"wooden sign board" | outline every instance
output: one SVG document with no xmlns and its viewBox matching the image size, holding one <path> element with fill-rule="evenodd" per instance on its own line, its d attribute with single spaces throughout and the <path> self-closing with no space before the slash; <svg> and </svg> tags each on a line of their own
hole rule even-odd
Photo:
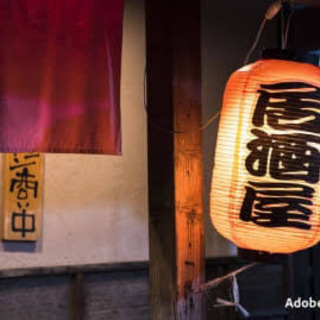
<svg viewBox="0 0 320 320">
<path fill-rule="evenodd" d="M 2 205 L 1 203 L 2 213 L 3 240 L 16 241 L 36 241 L 39 237 L 41 233 L 42 203 L 43 177 L 43 155 L 39 153 L 8 153 L 3 156 L 2 185 L 3 185 L 2 196 Z"/>
</svg>

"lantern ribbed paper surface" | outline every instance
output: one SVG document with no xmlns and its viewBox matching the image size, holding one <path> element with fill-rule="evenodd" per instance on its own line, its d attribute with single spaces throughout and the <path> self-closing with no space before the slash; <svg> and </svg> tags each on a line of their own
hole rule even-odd
<svg viewBox="0 0 320 320">
<path fill-rule="evenodd" d="M 319 182 L 320 146 L 320 68 L 310 64 L 283 60 L 265 59 L 244 67 L 233 74 L 227 83 L 220 120 L 211 191 L 211 217 L 214 225 L 219 232 L 242 248 L 265 251 L 273 253 L 290 253 L 312 246 L 320 240 L 320 186 Z"/>
</svg>

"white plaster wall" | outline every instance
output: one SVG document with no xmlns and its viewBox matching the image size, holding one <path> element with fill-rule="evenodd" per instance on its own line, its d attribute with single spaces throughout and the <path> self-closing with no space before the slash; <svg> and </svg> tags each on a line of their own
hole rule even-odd
<svg viewBox="0 0 320 320">
<path fill-rule="evenodd" d="M 125 0 L 124 25 L 122 59 L 121 104 L 123 147 L 123 156 L 114 156 L 63 154 L 47 154 L 45 160 L 45 177 L 43 231 L 41 240 L 35 244 L 23 244 L 9 243 L 0 245 L 0 269 L 81 264 L 148 260 L 147 188 L 147 151 L 146 116 L 143 104 L 143 87 L 145 60 L 145 37 L 143 0 Z"/>
</svg>

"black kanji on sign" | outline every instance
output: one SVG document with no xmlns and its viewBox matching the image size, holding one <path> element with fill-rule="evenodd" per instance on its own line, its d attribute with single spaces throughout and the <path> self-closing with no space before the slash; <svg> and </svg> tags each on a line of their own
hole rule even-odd
<svg viewBox="0 0 320 320">
<path fill-rule="evenodd" d="M 20 163 L 19 154 L 15 153 L 13 155 L 13 160 L 15 163 L 15 165 L 11 166 L 10 167 L 10 171 L 15 170 L 19 168 L 22 168 L 30 166 L 36 165 L 36 163 L 35 161 L 29 162 L 26 161 L 22 163 Z M 23 156 L 24 160 L 28 160 L 34 158 L 39 158 L 40 154 L 38 153 L 29 153 Z"/>
<path fill-rule="evenodd" d="M 299 134 L 281 135 L 277 134 L 269 135 L 260 130 L 254 129 L 251 131 L 257 138 L 251 141 L 247 144 L 247 148 L 251 151 L 246 159 L 245 163 L 247 171 L 252 175 L 261 177 L 266 175 L 268 168 L 272 178 L 280 180 L 303 180 L 310 183 L 317 183 L 319 179 L 320 153 L 317 149 L 310 144 L 320 143 L 320 138 L 312 135 L 304 134 Z"/>
<path fill-rule="evenodd" d="M 31 233 L 35 232 L 35 218 L 34 214 L 27 214 L 25 208 L 24 208 L 19 212 L 13 212 L 11 221 L 12 223 L 11 227 L 12 231 L 21 233 L 22 237 L 25 237 L 27 233 Z"/>
<path fill-rule="evenodd" d="M 308 84 L 299 82 L 285 82 L 273 84 L 262 85 L 258 91 L 259 97 L 253 115 L 252 123 L 257 129 L 250 130 L 254 137 L 247 145 L 249 153 L 245 160 L 245 168 L 253 177 L 263 177 L 269 174 L 275 181 L 279 180 L 282 182 L 266 183 L 262 181 L 248 183 L 239 218 L 245 221 L 251 221 L 258 225 L 266 227 L 290 227 L 308 230 L 311 229 L 310 219 L 313 194 L 315 190 L 309 186 L 296 183 L 285 183 L 285 181 L 301 181 L 311 184 L 319 183 L 320 157 L 319 147 L 320 143 L 320 137 L 315 135 L 320 133 L 320 88 Z M 278 131 L 273 134 L 268 134 L 261 129 L 266 125 Z M 284 131 L 283 135 L 278 133 Z"/>
<path fill-rule="evenodd" d="M 259 91 L 260 95 L 255 110 L 252 121 L 254 126 L 258 127 L 262 127 L 266 116 L 268 125 L 273 128 L 279 130 L 288 130 L 293 129 L 316 133 L 320 133 L 320 88 L 305 83 L 297 82 L 286 82 L 268 85 L 262 85 Z"/>
<path fill-rule="evenodd" d="M 311 226 L 308 222 L 312 211 L 307 207 L 313 204 L 311 200 L 313 197 L 314 189 L 300 184 L 288 183 L 259 183 L 249 182 L 249 186 L 246 187 L 246 194 L 241 208 L 240 217 L 243 221 L 251 221 L 258 225 L 268 227 L 292 227 L 309 230 Z"/>
<path fill-rule="evenodd" d="M 22 172 L 17 172 L 16 175 L 17 178 L 11 180 L 10 188 L 10 192 L 12 192 L 16 189 L 18 189 L 18 198 L 19 200 L 23 200 L 28 198 L 28 190 L 32 190 L 33 192 L 33 197 L 37 199 L 38 191 L 38 181 L 34 180 L 35 176 L 35 175 L 30 174 L 28 168 L 23 168 Z"/>
</svg>

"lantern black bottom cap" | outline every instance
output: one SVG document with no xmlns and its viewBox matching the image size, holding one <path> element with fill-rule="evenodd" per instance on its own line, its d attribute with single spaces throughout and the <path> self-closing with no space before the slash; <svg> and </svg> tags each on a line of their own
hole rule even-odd
<svg viewBox="0 0 320 320">
<path fill-rule="evenodd" d="M 314 65 L 319 66 L 319 55 L 310 53 L 302 49 L 265 49 L 262 54 L 261 58 L 264 59 L 275 59 L 291 61 L 297 62 L 308 63 Z"/>
<path fill-rule="evenodd" d="M 257 251 L 239 248 L 238 249 L 238 255 L 241 259 L 245 260 L 274 264 L 283 264 L 287 262 L 289 257 L 289 255 L 285 254 L 273 254 L 263 251 Z"/>
</svg>

